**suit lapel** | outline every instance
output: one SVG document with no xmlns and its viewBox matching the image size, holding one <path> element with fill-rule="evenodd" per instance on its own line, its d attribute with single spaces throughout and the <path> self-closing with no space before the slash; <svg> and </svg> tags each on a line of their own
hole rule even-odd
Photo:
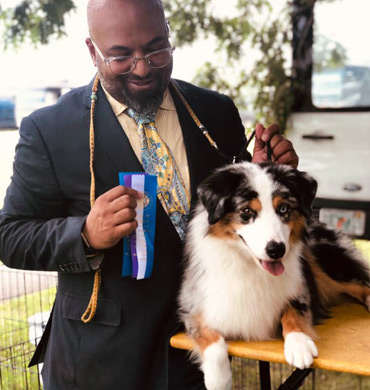
<svg viewBox="0 0 370 390">
<path fill-rule="evenodd" d="M 196 190 L 201 181 L 205 179 L 215 167 L 220 165 L 221 158 L 210 144 L 206 137 L 202 133 L 190 115 L 183 103 L 170 83 L 170 91 L 176 107 L 185 145 L 189 167 L 191 190 L 192 205 L 197 200 Z M 192 93 L 192 88 L 190 84 L 182 83 L 176 80 L 176 85 L 185 99 L 189 104 L 201 122 L 205 108 L 204 104 L 196 95 Z"/>
<path fill-rule="evenodd" d="M 101 86 L 99 85 L 97 96 L 98 96 L 94 118 L 95 140 L 97 149 L 100 146 L 109 157 L 117 171 L 130 172 L 143 172 L 142 166 L 131 146 L 129 141 L 110 105 Z M 210 145 L 208 141 L 197 126 L 191 117 L 186 108 L 170 84 L 170 89 L 177 111 L 185 145 L 189 167 L 192 200 L 196 200 L 196 189 L 199 184 L 209 173 L 212 168 L 220 164 L 220 157 Z M 192 93 L 192 89 L 190 85 L 176 81 L 177 86 L 196 114 L 200 119 L 203 117 L 204 105 L 196 95 Z M 93 82 L 87 87 L 84 99 L 84 104 L 88 109 L 83 115 L 83 119 L 88 129 L 90 124 L 91 90 Z"/>
<path fill-rule="evenodd" d="M 96 151 L 100 146 L 104 151 L 105 155 L 109 157 L 114 167 L 108 169 L 114 169 L 117 173 L 117 186 L 118 184 L 118 172 L 143 172 L 142 166 L 131 146 L 129 141 L 110 105 L 100 84 L 99 85 L 97 96 L 97 101 L 94 118 L 94 122 Z M 157 221 L 161 221 L 161 223 L 167 224 L 168 238 L 181 241 L 170 219 L 157 198 Z M 92 84 L 91 82 L 86 91 L 84 98 L 84 105 L 89 109 L 83 115 L 83 120 L 89 129 L 90 123 L 91 93 Z"/>
<path fill-rule="evenodd" d="M 143 169 L 133 150 L 127 137 L 121 126 L 108 101 L 103 90 L 99 84 L 97 96 L 97 101 L 94 118 L 95 140 L 97 147 L 101 147 L 110 158 L 118 171 L 127 172 L 142 172 Z M 91 89 L 86 92 L 84 103 L 90 109 L 83 116 L 84 121 L 89 128 L 90 124 L 90 116 L 91 100 L 90 102 Z"/>
</svg>

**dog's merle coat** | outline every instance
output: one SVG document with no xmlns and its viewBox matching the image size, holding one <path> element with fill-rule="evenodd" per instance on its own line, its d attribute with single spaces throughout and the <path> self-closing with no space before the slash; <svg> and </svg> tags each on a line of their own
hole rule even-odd
<svg viewBox="0 0 370 390">
<path fill-rule="evenodd" d="M 370 274 L 368 265 L 355 248 L 350 239 L 338 231 L 333 231 L 311 217 L 311 205 L 316 194 L 317 182 L 307 174 L 286 166 L 271 164 L 240 163 L 221 168 L 203 182 L 198 189 L 199 201 L 189 225 L 186 241 L 186 267 L 179 299 L 181 317 L 195 345 L 195 352 L 205 376 L 206 387 L 210 390 L 226 390 L 231 388 L 231 375 L 225 339 L 264 340 L 278 337 L 282 334 L 285 340 L 285 355 L 288 363 L 300 368 L 309 367 L 318 353 L 314 342 L 315 334 L 313 325 L 328 316 L 328 308 L 347 296 L 370 308 Z"/>
</svg>

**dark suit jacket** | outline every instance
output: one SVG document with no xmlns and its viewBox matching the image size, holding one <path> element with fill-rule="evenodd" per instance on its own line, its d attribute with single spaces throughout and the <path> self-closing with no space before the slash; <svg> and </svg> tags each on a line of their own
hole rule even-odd
<svg viewBox="0 0 370 390">
<path fill-rule="evenodd" d="M 44 385 L 47 390 L 160 390 L 203 389 L 202 375 L 188 360 L 184 353 L 169 348 L 169 339 L 179 328 L 176 312 L 176 297 L 181 276 L 182 260 L 182 244 L 168 217 L 157 201 L 157 213 L 154 270 L 151 278 L 139 281 L 121 277 L 122 255 L 122 243 L 106 251 L 102 274 L 102 280 L 96 316 L 90 324 L 84 324 L 80 319 L 87 306 L 92 290 L 94 273 L 90 268 L 83 249 L 80 233 L 89 209 L 89 125 L 91 85 L 70 91 L 54 105 L 37 111 L 23 120 L 20 130 L 20 140 L 17 147 L 12 180 L 0 216 L 0 257 L 7 266 L 22 269 L 58 271 L 58 288 L 50 331 L 43 343 L 47 345 L 43 371 Z M 94 122 L 96 145 L 94 164 L 97 197 L 118 184 L 118 171 L 143 171 L 131 147 L 100 86 Z M 237 109 L 228 97 L 177 80 L 177 85 L 201 121 L 208 129 L 222 151 L 230 156 L 239 154 L 245 140 L 244 131 Z M 192 198 L 196 200 L 196 187 L 213 169 L 225 164 L 225 160 L 214 150 L 195 124 L 176 94 L 172 92 L 182 129 L 190 170 Z"/>
</svg>

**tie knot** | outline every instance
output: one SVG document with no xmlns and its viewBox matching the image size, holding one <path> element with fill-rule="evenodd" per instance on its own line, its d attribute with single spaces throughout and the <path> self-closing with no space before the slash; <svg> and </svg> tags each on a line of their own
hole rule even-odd
<svg viewBox="0 0 370 390">
<path fill-rule="evenodd" d="M 135 111 L 131 108 L 128 108 L 127 111 L 126 111 L 129 116 L 134 119 L 137 124 L 147 124 L 151 123 L 155 121 L 155 114 L 149 115 L 141 115 Z"/>
</svg>

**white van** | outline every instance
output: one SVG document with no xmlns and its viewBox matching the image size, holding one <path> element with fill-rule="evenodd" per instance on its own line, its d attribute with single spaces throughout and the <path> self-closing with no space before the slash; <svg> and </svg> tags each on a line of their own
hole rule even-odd
<svg viewBox="0 0 370 390">
<path fill-rule="evenodd" d="M 369 8 L 368 0 L 336 0 L 328 2 L 315 2 L 309 7 L 306 0 L 294 0 L 295 10 L 293 21 L 294 38 L 293 51 L 293 65 L 295 88 L 295 107 L 288 123 L 286 134 L 293 143 L 300 158 L 299 168 L 308 172 L 318 180 L 319 186 L 314 208 L 319 212 L 320 219 L 333 227 L 337 227 L 357 238 L 370 239 L 370 48 L 365 42 L 366 36 L 370 36 L 370 25 L 368 21 L 368 13 L 363 11 Z"/>
<path fill-rule="evenodd" d="M 33 88 L 24 88 L 19 91 L 16 95 L 15 102 L 15 118 L 16 126 L 19 127 L 21 122 L 23 118 L 31 114 L 35 110 L 55 103 L 58 99 L 67 89 L 60 87 L 37 87 Z"/>
</svg>

